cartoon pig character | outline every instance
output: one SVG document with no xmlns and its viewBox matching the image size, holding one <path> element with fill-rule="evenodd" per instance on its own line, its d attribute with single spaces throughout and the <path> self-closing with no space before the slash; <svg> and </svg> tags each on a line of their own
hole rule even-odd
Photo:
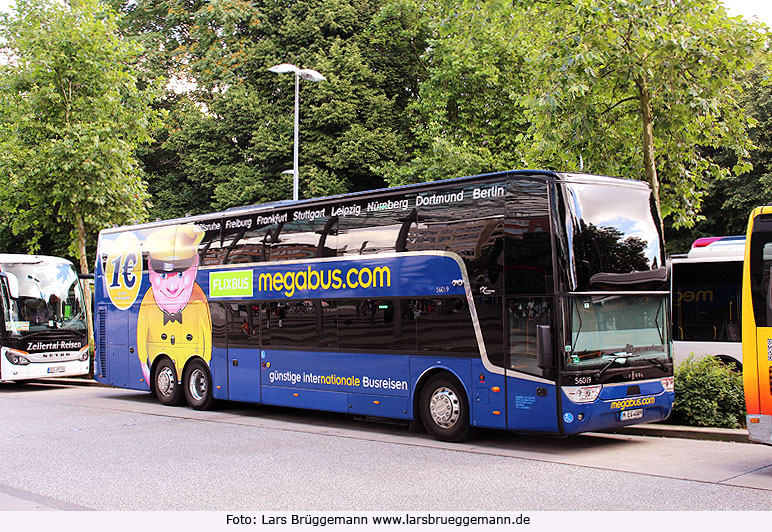
<svg viewBox="0 0 772 532">
<path fill-rule="evenodd" d="M 191 224 L 166 227 L 150 234 L 146 241 L 148 253 L 149 278 L 151 284 L 142 301 L 137 324 L 137 341 L 138 355 L 145 380 L 150 385 L 152 364 L 158 356 L 168 356 L 176 366 L 177 380 L 181 379 L 181 373 L 188 359 L 199 355 L 208 365 L 211 359 L 211 347 L 212 326 L 208 303 L 204 292 L 195 281 L 199 262 L 198 246 L 205 234 L 196 226 Z M 169 386 L 176 386 L 176 381 Z"/>
</svg>

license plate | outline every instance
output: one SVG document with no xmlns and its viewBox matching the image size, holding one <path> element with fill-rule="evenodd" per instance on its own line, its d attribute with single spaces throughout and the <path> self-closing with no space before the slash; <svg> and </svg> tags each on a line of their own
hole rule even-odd
<svg viewBox="0 0 772 532">
<path fill-rule="evenodd" d="M 57 366 L 55 367 L 51 367 L 47 368 L 47 372 L 50 373 L 64 373 L 66 367 L 62 366 Z"/>
<path fill-rule="evenodd" d="M 643 409 L 636 409 L 632 410 L 628 410 L 620 412 L 620 421 L 624 421 L 638 419 L 643 418 Z"/>
</svg>

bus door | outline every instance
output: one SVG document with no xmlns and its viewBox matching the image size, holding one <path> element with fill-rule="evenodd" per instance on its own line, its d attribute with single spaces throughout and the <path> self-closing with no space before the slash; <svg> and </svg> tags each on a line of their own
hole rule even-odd
<svg viewBox="0 0 772 532">
<path fill-rule="evenodd" d="M 505 320 L 505 341 L 507 401 L 507 422 L 510 430 L 558 433 L 557 410 L 557 390 L 554 378 L 554 368 L 541 368 L 538 353 L 538 332 L 545 327 L 549 330 L 553 320 L 554 293 L 552 225 L 549 188 L 546 182 L 510 179 L 507 185 L 504 250 Z M 554 337 L 554 326 L 548 338 Z"/>
<path fill-rule="evenodd" d="M 111 385 L 132 388 L 139 388 L 138 381 L 130 380 L 130 361 L 136 357 L 134 344 L 136 339 L 136 331 L 132 336 L 130 322 L 130 313 L 116 308 L 111 305 L 99 305 L 98 316 L 105 316 L 104 328 L 107 339 L 107 364 L 110 374 L 105 376 Z"/>
<path fill-rule="evenodd" d="M 772 209 L 764 208 L 751 220 L 752 228 L 749 246 L 746 252 L 743 298 L 743 373 L 747 411 L 749 415 L 748 427 L 751 440 L 772 444 L 772 284 L 769 280 L 772 276 Z"/>
<path fill-rule="evenodd" d="M 552 374 L 539 366 L 538 350 L 540 346 L 538 339 L 539 330 L 550 331 L 552 298 L 546 297 L 530 297 L 528 298 L 510 298 L 507 302 L 508 333 L 505 337 L 508 354 L 508 364 L 506 372 L 507 406 L 507 420 L 508 428 L 515 431 L 558 432 L 557 409 L 557 396 L 558 390 Z"/>
<path fill-rule="evenodd" d="M 261 340 L 261 335 L 268 339 L 267 331 L 264 330 L 267 325 L 266 305 L 253 301 L 226 304 L 227 357 L 228 373 L 228 400 L 257 403 L 261 402 L 261 388 L 260 384 L 261 354 L 263 347 Z"/>
</svg>

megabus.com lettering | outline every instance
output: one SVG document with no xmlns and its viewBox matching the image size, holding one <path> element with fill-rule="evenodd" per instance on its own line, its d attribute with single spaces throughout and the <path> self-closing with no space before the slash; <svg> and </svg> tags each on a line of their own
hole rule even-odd
<svg viewBox="0 0 772 532">
<path fill-rule="evenodd" d="M 305 270 L 291 272 L 261 273 L 258 277 L 258 286 L 260 292 L 283 292 L 285 296 L 292 297 L 296 290 L 334 290 L 364 288 L 362 289 L 391 287 L 391 275 L 389 267 L 361 268 L 351 268 L 345 271 L 338 269 L 323 270 L 317 271 L 310 266 Z"/>
<path fill-rule="evenodd" d="M 610 407 L 611 410 L 621 409 L 623 410 L 627 408 L 643 406 L 649 405 L 655 403 L 655 397 L 644 397 L 642 398 L 631 398 L 619 400 L 612 401 Z"/>
</svg>

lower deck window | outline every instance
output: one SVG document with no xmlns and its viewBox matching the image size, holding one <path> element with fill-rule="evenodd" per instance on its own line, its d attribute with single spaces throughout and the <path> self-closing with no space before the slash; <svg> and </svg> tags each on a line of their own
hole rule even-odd
<svg viewBox="0 0 772 532">
<path fill-rule="evenodd" d="M 263 347 L 317 350 L 349 350 L 404 354 L 427 353 L 456 353 L 475 356 L 480 352 L 469 306 L 464 298 L 449 297 L 445 298 L 399 299 L 317 300 L 261 301 L 236 302 L 224 304 L 214 303 L 209 305 L 212 313 L 215 345 L 233 347 Z"/>
<path fill-rule="evenodd" d="M 468 303 L 464 298 L 435 298 L 418 300 L 415 303 L 415 314 L 417 318 L 418 336 L 418 347 L 420 351 L 465 353 L 472 355 L 480 353 Z"/>
</svg>

